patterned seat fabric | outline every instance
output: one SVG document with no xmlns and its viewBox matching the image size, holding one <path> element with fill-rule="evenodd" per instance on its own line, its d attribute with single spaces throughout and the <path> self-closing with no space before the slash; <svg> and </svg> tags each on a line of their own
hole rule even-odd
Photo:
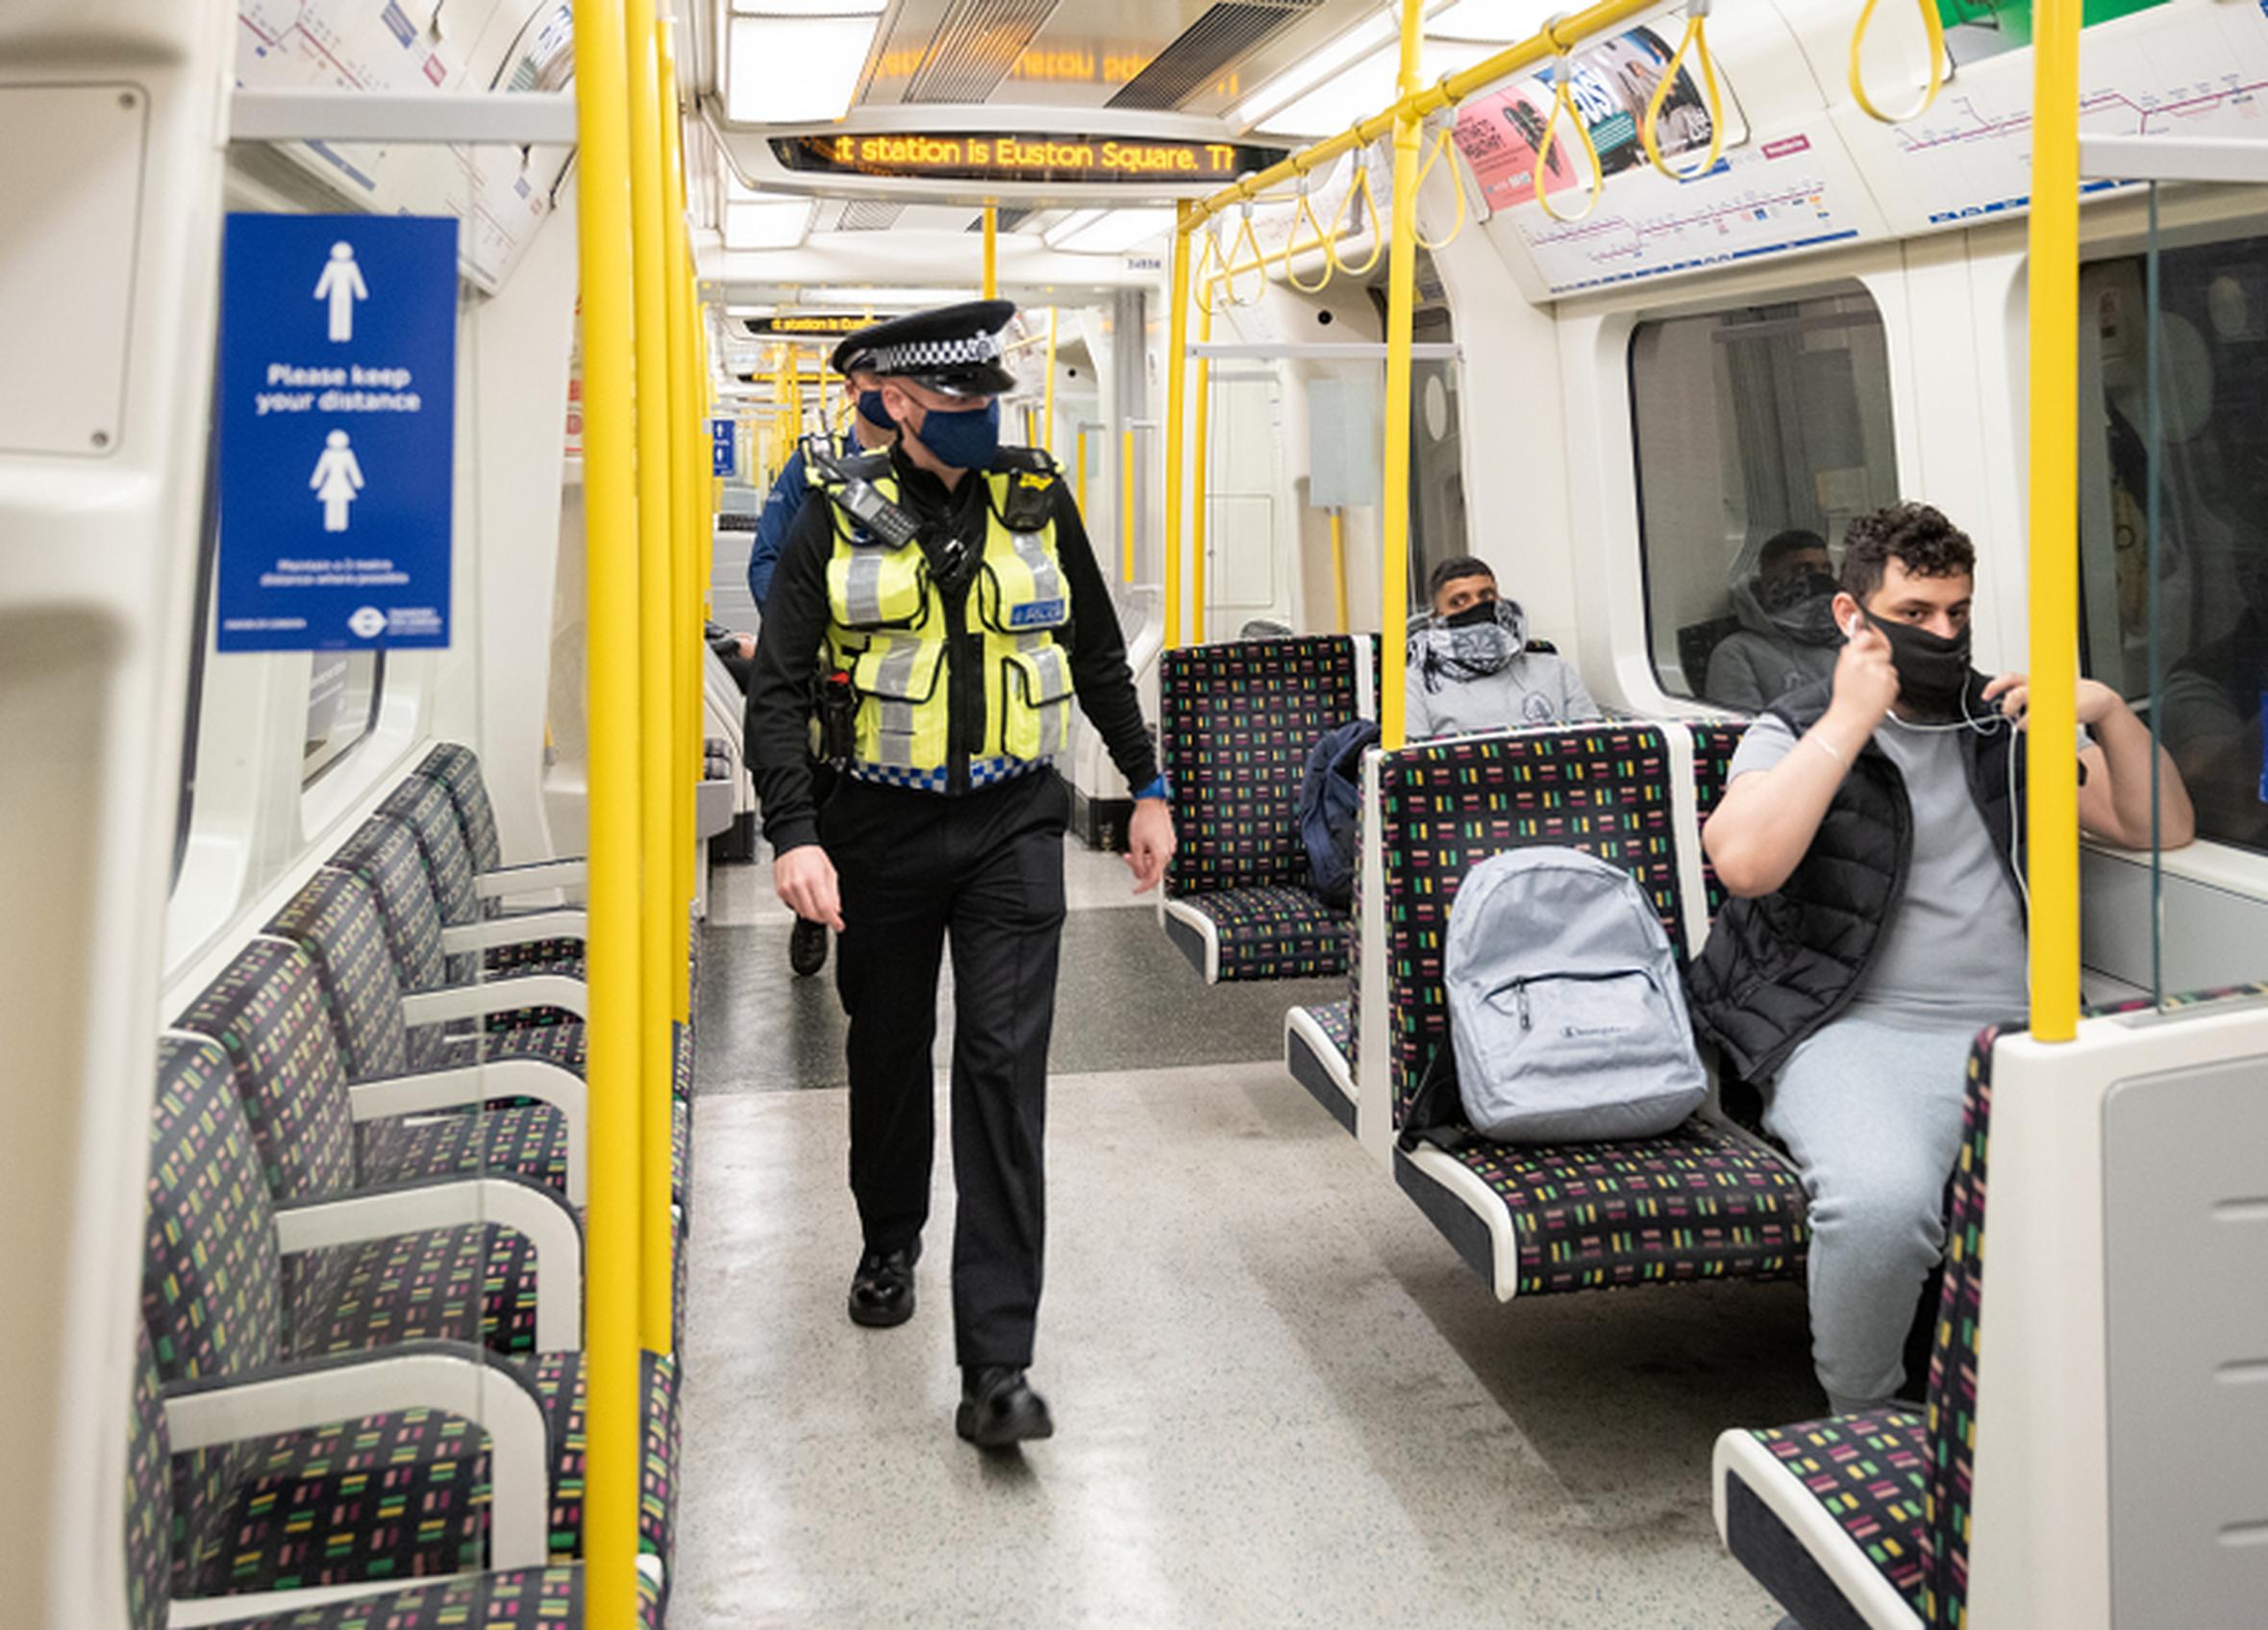
<svg viewBox="0 0 2268 1630">
<path fill-rule="evenodd" d="M 549 1104 L 531 1104 L 386 1120 L 368 1125 L 361 1144 L 361 1168 L 366 1184 L 486 1173 L 509 1173 L 536 1179 L 557 1192 L 565 1193 L 569 1172 L 566 1120 Z"/>
<path fill-rule="evenodd" d="M 1354 1064 L 1354 1032 L 1353 1002 L 1341 1001 L 1308 1008 L 1304 1010 L 1334 1045 L 1351 1070 Z"/>
<path fill-rule="evenodd" d="M 1972 1046 L 1962 1140 L 1948 1185 L 1947 1240 L 1938 1315 L 1929 1369 L 1927 1429 L 1928 1474 L 1924 1501 L 1922 1616 L 1932 1630 L 1962 1630 L 1966 1623 L 1967 1575 L 1984 1249 L 1984 1227 L 1991 1105 L 1991 1064 L 1998 1029 L 1982 1030 Z"/>
<path fill-rule="evenodd" d="M 436 743 L 413 773 L 439 784 L 451 801 L 476 873 L 496 871 L 503 864 L 494 813 L 476 752 L 457 743 Z"/>
<path fill-rule="evenodd" d="M 1394 1117 L 1399 1125 L 1448 1033 L 1443 948 L 1457 886 L 1475 864 L 1493 854 L 1534 844 L 1578 848 L 1626 868 L 1653 902 L 1674 947 L 1683 945 L 1666 748 L 1660 726 L 1606 724 L 1424 745 L 1388 755 L 1381 769 Z M 1799 1179 L 1757 1142 L 1699 1116 L 1660 1139 L 1555 1146 L 1501 1146 L 1469 1135 L 1446 1151 L 1476 1173 L 1507 1205 L 1517 1243 L 1518 1294 L 1728 1276 L 1775 1279 L 1799 1270 L 1807 1237 L 1804 1195 Z"/>
<path fill-rule="evenodd" d="M 164 1630 L 169 1608 L 170 1542 L 173 1514 L 171 1492 L 171 1449 L 160 1380 L 147 1328 L 137 1320 L 136 1332 L 136 1363 L 128 1448 L 124 1538 L 130 1630 Z"/>
<path fill-rule="evenodd" d="M 535 1352 L 538 1280 L 535 1251 L 524 1235 L 493 1225 L 466 1225 L 424 1231 L 292 1256 L 283 1263 L 291 1356 L 311 1358 L 425 1339 L 478 1341 L 487 1351 L 517 1357 Z"/>
<path fill-rule="evenodd" d="M 1299 828 L 1298 803 L 1307 754 L 1325 734 L 1357 716 L 1357 642 L 1344 637 L 1314 637 L 1184 647 L 1165 652 L 1160 665 L 1160 720 L 1165 767 L 1173 785 L 1178 846 L 1165 882 L 1168 898 L 1196 902 L 1212 916 L 1211 901 L 1223 892 L 1260 890 L 1262 903 L 1224 907 L 1224 915 L 1243 930 L 1234 941 L 1224 925 L 1218 975 L 1223 981 L 1338 973 L 1347 965 L 1344 918 L 1308 896 L 1308 863 Z M 1270 934 L 1271 917 L 1284 932 Z"/>
<path fill-rule="evenodd" d="M 171 1592 L 182 1596 L 428 1576 L 478 1567 L 485 1553 L 488 1499 L 486 1448 L 468 1422 L 431 1411 L 403 1411 L 174 1458 Z M 287 1342 L 273 1212 L 252 1131 L 232 1086 L 230 1060 L 214 1042 L 177 1034 L 162 1040 L 142 1297 L 153 1363 L 161 1381 L 220 1380 L 312 1350 L 337 1350 L 332 1332 L 314 1322 Z M 572 1556 L 581 1533 L 583 1452 L 581 1356 L 558 1353 L 533 1361 L 525 1374 L 552 1418 L 553 1557 Z M 642 1542 L 666 1559 L 673 1537 L 670 1474 L 677 1449 L 674 1364 L 650 1358 L 645 1372 Z M 358 1347 L 404 1338 L 438 1298 L 427 1296 L 407 1319 L 369 1333 Z M 288 1304 L 292 1316 L 323 1317 L 305 1286 L 295 1286 Z"/>
<path fill-rule="evenodd" d="M 1770 1152 L 1750 1139 L 1697 1116 L 1660 1138 L 1550 1146 L 1513 1146 L 1468 1136 L 1448 1152 L 1480 1177 L 1508 1206 L 1518 1247 L 1518 1295 L 1722 1277 L 1775 1278 L 1789 1276 L 1802 1265 L 1807 1232 L 1801 1185 Z"/>
<path fill-rule="evenodd" d="M 583 1623 L 583 1573 L 579 1567 L 563 1567 L 467 1575 L 280 1615 L 230 1621 L 222 1630 L 569 1630 Z M 662 1619 L 660 1588 L 642 1574 L 639 1579 L 639 1624 L 642 1630 L 657 1630 Z"/>
<path fill-rule="evenodd" d="M 1698 818 L 1704 828 L 1728 787 L 1732 757 L 1748 727 L 1748 721 L 1716 720 L 1691 723 Z M 1707 918 L 1712 925 L 1728 895 L 1704 849 L 1702 860 Z"/>
<path fill-rule="evenodd" d="M 1347 942 L 1354 937 L 1349 917 L 1301 888 L 1284 884 L 1238 888 L 1182 897 L 1179 903 L 1204 915 L 1213 924 L 1219 942 L 1219 975 L 1222 980 L 1260 980 L 1322 977 L 1341 972 L 1347 965 Z"/>
<path fill-rule="evenodd" d="M 411 829 L 430 877 L 444 924 L 455 927 L 477 921 L 484 915 L 475 885 L 475 865 L 450 795 L 440 784 L 413 774 L 397 785 L 380 806 L 380 815 L 397 819 Z"/>
<path fill-rule="evenodd" d="M 1919 1611 L 1925 1579 L 1925 1492 L 1929 1483 L 1929 1433 L 1922 1415 L 1892 1409 L 1752 1432 L 1783 1472 L 1800 1486 L 1905 1600 Z"/>
</svg>

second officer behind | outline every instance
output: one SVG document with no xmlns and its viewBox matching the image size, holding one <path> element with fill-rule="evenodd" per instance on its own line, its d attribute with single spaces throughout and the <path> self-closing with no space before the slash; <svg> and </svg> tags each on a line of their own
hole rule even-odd
<svg viewBox="0 0 2268 1630">
<path fill-rule="evenodd" d="M 1175 845 L 1166 793 L 1135 693 L 1115 612 L 1074 502 L 1044 453 L 999 446 L 997 396 L 1013 387 L 998 341 L 1014 306 L 987 300 L 901 317 L 851 335 L 834 353 L 834 366 L 880 398 L 901 434 L 893 447 L 838 462 L 787 537 L 770 588 L 750 690 L 748 741 L 780 897 L 800 915 L 838 931 L 837 990 L 849 1017 L 851 1183 L 865 1239 L 848 1304 L 860 1325 L 900 1325 L 914 1312 L 914 1266 L 930 1208 L 935 1091 L 932 1058 L 941 950 L 950 938 L 957 993 L 951 1079 L 954 1170 L 959 1198 L 952 1271 L 957 1356 L 964 1373 L 958 1434 L 988 1449 L 1052 1435 L 1049 1408 L 1028 1384 L 1042 1272 L 1046 1074 L 1064 900 L 1062 849 L 1070 797 L 1051 760 L 1067 746 L 1074 697 L 1136 795 L 1128 858 L 1140 892 L 1159 882 Z M 823 756 L 844 771 L 823 808 L 815 806 L 807 754 L 815 713 Z"/>
</svg>

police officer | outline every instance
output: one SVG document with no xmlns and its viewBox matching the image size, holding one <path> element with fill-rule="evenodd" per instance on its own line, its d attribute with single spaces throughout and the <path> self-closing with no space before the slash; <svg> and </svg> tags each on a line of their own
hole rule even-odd
<svg viewBox="0 0 2268 1630">
<path fill-rule="evenodd" d="M 819 489 L 832 463 L 845 455 L 886 447 L 896 434 L 876 391 L 869 390 L 858 395 L 848 431 L 807 439 L 787 459 L 768 493 L 754 535 L 747 568 L 747 580 L 753 601 L 761 612 L 781 550 L 810 493 Z M 790 933 L 789 963 L 796 976 L 812 976 L 824 965 L 828 950 L 827 925 L 798 916 Z M 745 693 L 746 676 L 737 675 Z"/>
<path fill-rule="evenodd" d="M 999 446 L 997 396 L 1013 387 L 998 342 L 1013 305 L 987 300 L 900 317 L 850 336 L 833 364 L 879 398 L 900 434 L 894 447 L 837 462 L 790 532 L 770 588 L 751 690 L 749 745 L 782 900 L 838 932 L 837 989 L 849 1017 L 851 1179 L 865 1240 L 848 1300 L 858 1324 L 894 1327 L 914 1313 L 914 1268 L 928 1214 L 934 1140 L 933 1047 L 940 952 L 950 938 L 957 985 L 951 1080 L 954 1168 L 960 1201 L 952 1259 L 956 1345 L 963 1379 L 959 1436 L 987 1449 L 1052 1435 L 1050 1411 L 1027 1382 L 1041 1280 L 1046 1067 L 1064 904 L 1062 852 L 1070 794 L 1050 763 L 1067 744 L 1074 697 L 1136 795 L 1128 858 L 1139 893 L 1158 883 L 1175 845 L 1166 793 L 1136 697 L 1112 603 L 1072 498 L 1044 453 Z M 814 807 L 807 741 L 815 710 L 825 754 L 844 771 L 823 808 Z"/>
</svg>

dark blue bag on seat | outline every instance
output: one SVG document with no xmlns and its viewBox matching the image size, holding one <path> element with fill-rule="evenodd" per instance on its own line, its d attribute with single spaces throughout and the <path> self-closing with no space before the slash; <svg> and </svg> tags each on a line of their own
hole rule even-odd
<svg viewBox="0 0 2268 1630">
<path fill-rule="evenodd" d="M 1358 718 L 1327 732 L 1308 753 L 1298 807 L 1302 837 L 1309 861 L 1311 889 L 1324 902 L 1342 908 L 1351 906 L 1357 823 L 1361 797 L 1362 754 L 1380 740 L 1380 728 L 1375 720 Z"/>
</svg>

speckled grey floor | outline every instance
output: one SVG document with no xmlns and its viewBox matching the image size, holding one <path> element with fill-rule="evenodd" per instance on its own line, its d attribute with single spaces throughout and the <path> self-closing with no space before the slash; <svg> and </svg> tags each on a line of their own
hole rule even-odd
<svg viewBox="0 0 2268 1630">
<path fill-rule="evenodd" d="M 945 1257 L 952 1197 L 944 1160 L 916 1320 L 890 1333 L 850 1326 L 840 1302 L 859 1239 L 843 1178 L 843 1092 L 735 1092 L 708 1079 L 695 1109 L 696 1164 L 674 1630 L 744 1630 L 753 1626 L 1493 1626 L 1531 1630 L 1766 1630 L 1777 1612 L 1715 1544 L 1708 1516 L 1708 1449 L 1721 1426 L 1793 1421 L 1814 1414 L 1801 1287 L 1689 1287 L 1498 1305 L 1402 1194 L 1272 1062 L 1057 1076 L 1051 1112 L 1049 1286 L 1034 1378 L 1055 1404 L 1059 1436 L 1018 1459 L 987 1460 L 956 1442 Z M 1181 996 L 1179 1025 L 1197 1029 L 1209 992 Z"/>
</svg>

